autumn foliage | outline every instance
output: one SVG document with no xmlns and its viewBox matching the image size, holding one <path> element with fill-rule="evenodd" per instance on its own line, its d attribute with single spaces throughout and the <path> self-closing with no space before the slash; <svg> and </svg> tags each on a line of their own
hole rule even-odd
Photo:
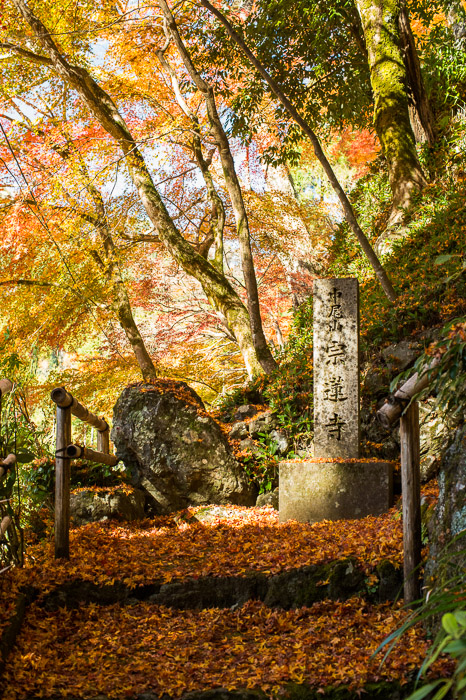
<svg viewBox="0 0 466 700">
<path fill-rule="evenodd" d="M 31 609 L 14 657 L 7 670 L 4 700 L 22 700 L 28 697 L 94 697 L 99 693 L 111 698 L 122 698 L 146 691 L 178 697 L 189 691 L 217 688 L 232 690 L 248 688 L 276 693 L 288 682 L 308 684 L 321 692 L 328 686 L 344 685 L 357 690 L 371 682 L 396 680 L 405 683 L 421 662 L 427 648 L 421 630 L 412 630 L 403 640 L 396 653 L 381 670 L 380 658 L 370 658 L 388 631 L 404 619 L 404 610 L 386 605 L 375 606 L 356 598 L 343 603 L 323 602 L 308 608 L 290 611 L 273 610 L 253 600 L 237 610 L 178 611 L 145 603 L 122 607 L 97 608 L 94 604 L 48 614 L 35 603 Z"/>
<path fill-rule="evenodd" d="M 0 622 L 4 628 L 12 614 L 20 587 L 35 586 L 39 598 L 29 607 L 21 633 L 5 674 L 5 700 L 55 695 L 89 697 L 102 693 L 115 699 L 147 690 L 177 697 L 190 690 L 220 687 L 231 689 L 258 688 L 275 693 L 288 682 L 305 683 L 317 689 L 342 684 L 358 690 L 370 682 L 395 680 L 406 683 L 425 655 L 426 644 L 421 629 L 412 630 L 383 669 L 378 658 L 370 658 L 382 640 L 406 616 L 400 604 L 372 604 L 357 597 L 344 602 L 326 601 L 295 610 L 272 609 L 256 600 L 234 610 L 177 611 L 134 599 L 132 605 L 82 605 L 77 609 L 48 610 L 42 606 L 48 594 L 64 584 L 86 580 L 100 586 L 121 583 L 135 590 L 144 585 L 213 577 L 239 576 L 258 571 L 270 576 L 293 569 L 355 556 L 369 583 L 375 579 L 375 566 L 385 560 L 401 565 L 402 536 L 399 503 L 386 514 L 355 521 L 324 521 L 313 525 L 291 521 L 279 525 L 277 512 L 269 507 L 249 509 L 235 506 L 207 509 L 198 506 L 172 515 L 133 523 L 94 523 L 71 530 L 71 560 L 54 561 L 52 541 L 29 547 L 26 568 L 13 570 L 1 579 L 3 608 Z M 423 494 L 426 504 L 435 502 L 437 485 L 427 486 Z"/>
</svg>

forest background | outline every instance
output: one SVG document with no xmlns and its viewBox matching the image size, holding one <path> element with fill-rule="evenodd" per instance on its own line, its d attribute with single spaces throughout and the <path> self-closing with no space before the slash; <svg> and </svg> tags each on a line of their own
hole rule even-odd
<svg viewBox="0 0 466 700">
<path fill-rule="evenodd" d="M 312 437 L 312 280 L 317 277 L 356 276 L 361 282 L 363 357 L 366 366 L 385 345 L 433 327 L 446 329 L 426 352 L 444 358 L 437 373 L 439 395 L 453 413 L 463 410 L 459 357 L 464 347 L 464 247 L 466 16 L 463 2 L 331 1 L 199 3 L 84 2 L 1 2 L 1 227 L 0 285 L 2 334 L 0 368 L 16 385 L 15 432 L 4 436 L 5 449 L 14 438 L 24 464 L 50 463 L 53 455 L 53 407 L 47 396 L 53 386 L 64 385 L 94 412 L 109 415 L 119 393 L 130 381 L 166 377 L 190 382 L 212 409 L 225 410 L 236 401 L 269 402 L 296 450 Z M 90 432 L 81 424 L 74 427 L 79 440 L 91 441 Z M 272 487 L 267 477 L 260 487 Z"/>
</svg>

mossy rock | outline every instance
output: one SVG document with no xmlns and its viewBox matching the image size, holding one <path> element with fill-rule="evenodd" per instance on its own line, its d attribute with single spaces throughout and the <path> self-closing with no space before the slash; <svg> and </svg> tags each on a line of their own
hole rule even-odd
<svg viewBox="0 0 466 700">
<path fill-rule="evenodd" d="M 133 477 L 133 483 L 146 491 L 153 513 L 164 514 L 185 509 L 189 506 L 230 503 L 240 505 L 254 505 L 256 492 L 233 455 L 227 437 L 217 422 L 205 411 L 201 400 L 191 388 L 183 382 L 161 380 L 151 383 L 142 383 L 131 385 L 124 389 L 114 408 L 112 437 L 117 453 Z"/>
</svg>

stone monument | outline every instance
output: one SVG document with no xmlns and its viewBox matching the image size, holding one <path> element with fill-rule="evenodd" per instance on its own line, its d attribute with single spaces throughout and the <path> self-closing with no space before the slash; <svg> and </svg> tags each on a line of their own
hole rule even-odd
<svg viewBox="0 0 466 700">
<path fill-rule="evenodd" d="M 359 458 L 360 433 L 359 406 L 359 301 L 358 280 L 351 278 L 341 279 L 322 279 L 314 281 L 314 458 L 281 462 L 279 469 L 279 504 L 280 522 L 291 519 L 314 522 L 326 519 L 358 518 L 383 513 L 390 507 L 392 499 L 392 463 Z"/>
</svg>

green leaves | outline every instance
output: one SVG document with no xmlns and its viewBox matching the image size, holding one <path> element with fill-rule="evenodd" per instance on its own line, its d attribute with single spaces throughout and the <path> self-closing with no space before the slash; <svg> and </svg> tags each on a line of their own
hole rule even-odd
<svg viewBox="0 0 466 700">
<path fill-rule="evenodd" d="M 455 257 L 454 255 L 450 254 L 439 255 L 434 261 L 434 265 L 441 265 Z"/>
<path fill-rule="evenodd" d="M 443 616 L 442 621 L 442 626 L 447 633 L 455 638 L 456 638 L 459 630 L 458 623 L 454 614 L 448 613 Z"/>
<path fill-rule="evenodd" d="M 456 661 L 451 677 L 439 679 L 424 685 L 413 692 L 406 700 L 419 700 L 428 696 L 433 700 L 441 700 L 450 693 L 452 698 L 464 700 L 466 661 L 466 611 L 460 607 L 464 602 L 464 571 L 462 566 L 456 564 L 455 552 L 446 547 L 439 559 L 443 564 L 452 566 L 453 574 L 441 587 L 431 590 L 425 602 L 411 614 L 402 626 L 385 639 L 377 651 L 386 646 L 390 645 L 383 662 L 391 652 L 394 646 L 407 632 L 420 622 L 431 622 L 441 616 L 441 627 L 429 650 L 418 674 L 418 679 L 426 676 L 427 672 L 431 673 L 433 665 L 447 655 Z M 458 542 L 466 534 L 464 530 L 454 541 Z M 464 557 L 466 550 L 462 550 Z"/>
<path fill-rule="evenodd" d="M 32 452 L 26 449 L 21 449 L 19 450 L 18 450 L 16 455 L 17 461 L 18 463 L 22 464 L 26 464 L 31 462 L 37 457 Z"/>
<path fill-rule="evenodd" d="M 431 692 L 433 690 L 442 682 L 437 680 L 436 682 L 430 683 L 420 688 L 410 695 L 408 700 L 420 700 L 428 696 Z"/>
</svg>

